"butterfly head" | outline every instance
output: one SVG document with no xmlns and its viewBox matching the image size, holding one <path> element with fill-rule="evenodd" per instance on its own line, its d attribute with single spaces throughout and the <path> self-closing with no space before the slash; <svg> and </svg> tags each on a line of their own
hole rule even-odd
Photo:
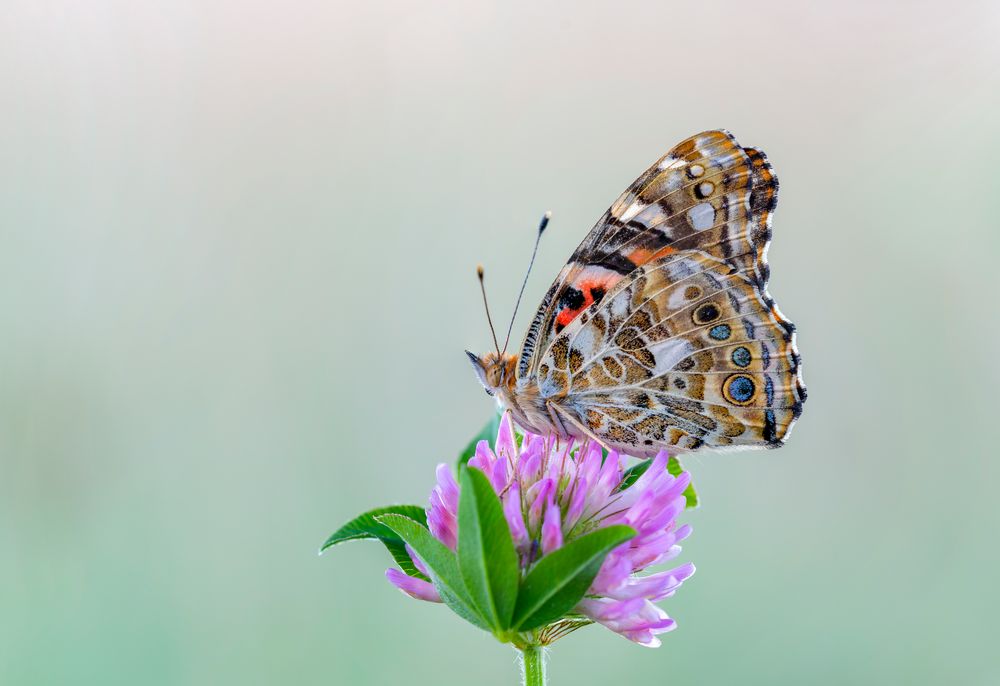
<svg viewBox="0 0 1000 686">
<path fill-rule="evenodd" d="M 494 396 L 498 390 L 512 388 L 515 380 L 517 356 L 510 354 L 491 352 L 480 357 L 471 352 L 465 351 L 472 364 L 477 377 L 488 394 Z"/>
<path fill-rule="evenodd" d="M 506 352 L 515 318 L 537 253 L 540 239 L 551 218 L 551 212 L 547 211 L 543 216 L 538 227 L 535 243 L 528 269 L 516 302 L 504 346 L 501 350 L 491 318 L 484 283 L 484 270 L 482 265 L 477 265 L 477 274 L 481 289 L 484 308 L 496 351 L 480 356 L 468 351 L 466 353 L 473 365 L 474 371 L 489 396 L 495 396 L 500 390 L 502 403 L 511 396 L 515 385 L 518 356 Z"/>
</svg>

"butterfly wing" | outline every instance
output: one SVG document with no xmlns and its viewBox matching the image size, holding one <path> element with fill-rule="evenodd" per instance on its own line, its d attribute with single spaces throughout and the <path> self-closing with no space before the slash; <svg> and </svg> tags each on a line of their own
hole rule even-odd
<svg viewBox="0 0 1000 686">
<path fill-rule="evenodd" d="M 584 312 L 557 335 L 540 359 L 538 390 L 570 422 L 608 446 L 633 455 L 653 454 L 663 447 L 673 452 L 702 448 L 775 447 L 783 442 L 800 412 L 805 397 L 792 330 L 776 309 L 765 301 L 751 275 L 704 251 L 685 250 L 655 259 L 619 281 L 598 306 Z"/>
<path fill-rule="evenodd" d="M 619 197 L 578 247 L 545 296 L 526 334 L 518 364 L 518 383 L 536 383 L 540 395 L 578 429 L 630 454 L 651 454 L 662 448 L 677 450 L 777 446 L 786 438 L 806 399 L 794 337 L 794 326 L 781 315 L 766 289 L 769 273 L 766 257 L 779 184 L 762 151 L 742 147 L 727 131 L 699 133 L 676 146 L 645 172 Z"/>
<path fill-rule="evenodd" d="M 743 148 L 728 132 L 720 130 L 700 133 L 680 143 L 648 169 L 615 201 L 578 247 L 544 297 L 522 343 L 517 372 L 519 381 L 533 378 L 541 356 L 554 337 L 586 309 L 602 300 L 606 293 L 633 270 L 663 255 L 686 249 L 697 249 L 722 259 L 748 275 L 764 294 L 768 275 L 765 256 L 770 234 L 770 223 L 777 196 L 777 180 L 761 151 Z"/>
</svg>

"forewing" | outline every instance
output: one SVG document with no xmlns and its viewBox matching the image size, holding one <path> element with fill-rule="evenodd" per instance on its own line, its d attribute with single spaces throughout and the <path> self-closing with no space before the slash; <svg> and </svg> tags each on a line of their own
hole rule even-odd
<svg viewBox="0 0 1000 686">
<path fill-rule="evenodd" d="M 770 235 L 770 223 L 777 196 L 777 180 L 762 152 L 741 146 L 728 132 L 720 130 L 701 133 L 680 143 L 648 169 L 615 201 L 578 247 L 544 297 L 522 343 L 517 377 L 529 379 L 552 339 L 587 309 L 601 302 L 608 292 L 635 269 L 675 251 L 697 249 L 724 260 L 748 277 L 766 297 L 766 250 Z"/>
<path fill-rule="evenodd" d="M 540 360 L 537 379 L 540 394 L 604 444 L 632 455 L 652 454 L 662 448 L 675 452 L 704 448 L 776 447 L 786 439 L 805 399 L 793 327 L 758 289 L 753 277 L 726 261 L 702 251 L 687 250 L 658 258 L 618 282 L 599 306 L 585 312 L 556 336 Z"/>
</svg>

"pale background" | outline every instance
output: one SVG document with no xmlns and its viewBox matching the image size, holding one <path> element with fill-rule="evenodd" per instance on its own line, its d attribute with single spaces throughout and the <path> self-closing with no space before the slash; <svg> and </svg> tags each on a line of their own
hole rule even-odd
<svg viewBox="0 0 1000 686">
<path fill-rule="evenodd" d="M 687 516 L 696 531 L 683 553 L 700 571 L 666 607 L 681 626 L 654 652 L 592 627 L 557 644 L 551 668 L 553 684 L 999 684 L 996 418 L 1000 377 L 996 304 L 1000 178 L 1000 5 L 994 2 L 684 3 L 28 1 L 5 2 L 0 38 L 0 678 L 3 685 L 514 684 L 513 654 L 439 607 L 407 600 L 381 578 L 389 558 L 379 546 L 356 544 L 319 558 L 315 549 L 334 528 L 363 509 L 392 502 L 424 502 L 438 461 L 448 461 L 491 412 L 461 350 L 489 347 L 473 272 L 484 261 L 497 317 L 509 317 L 539 214 L 555 211 L 514 336 L 575 244 L 626 184 L 674 143 L 695 132 L 721 126 L 768 153 L 781 179 L 770 290 L 798 327 L 810 399 L 789 446 L 775 453 L 702 456 L 688 462 L 705 505 Z"/>
</svg>

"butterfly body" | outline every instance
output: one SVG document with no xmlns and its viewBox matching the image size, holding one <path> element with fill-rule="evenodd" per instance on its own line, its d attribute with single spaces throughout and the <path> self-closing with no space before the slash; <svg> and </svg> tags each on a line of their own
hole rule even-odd
<svg viewBox="0 0 1000 686">
<path fill-rule="evenodd" d="M 769 270 L 765 259 L 778 184 L 763 152 L 741 147 L 727 131 L 710 131 L 686 139 L 654 164 L 622 194 L 582 242 L 543 299 L 516 356 L 497 353 L 470 357 L 482 384 L 524 428 L 540 433 L 593 438 L 608 447 L 636 456 L 707 449 L 777 448 L 786 439 L 806 397 L 792 323 L 783 317 L 766 291 Z"/>
</svg>

